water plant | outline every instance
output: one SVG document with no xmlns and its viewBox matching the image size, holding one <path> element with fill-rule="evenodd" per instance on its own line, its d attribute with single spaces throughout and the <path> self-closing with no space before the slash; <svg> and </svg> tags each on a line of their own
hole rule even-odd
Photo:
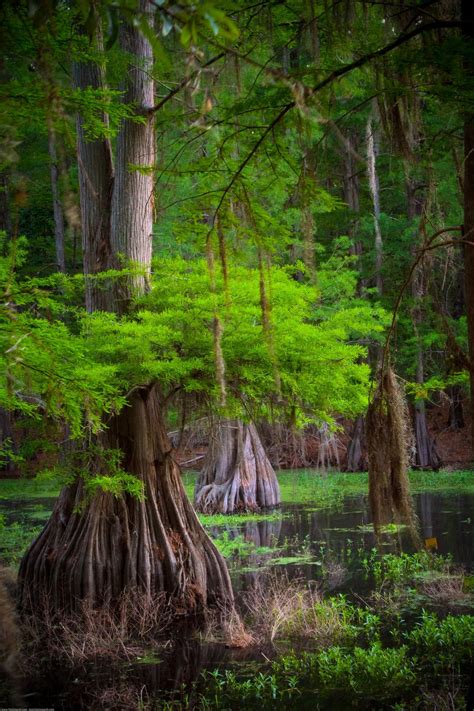
<svg viewBox="0 0 474 711">
<path fill-rule="evenodd" d="M 42 527 L 34 526 L 27 522 L 17 521 L 7 524 L 4 515 L 0 515 L 0 558 L 5 565 L 17 567 L 23 554 L 33 540 L 39 533 Z"/>
<path fill-rule="evenodd" d="M 467 671 L 469 663 L 473 658 L 474 642 L 474 616 L 449 616 L 443 620 L 424 614 L 415 629 L 404 634 L 403 643 L 396 646 L 386 646 L 378 639 L 365 646 L 354 644 L 333 646 L 314 652 L 290 652 L 268 665 L 264 671 L 249 678 L 233 670 L 215 670 L 204 675 L 205 691 L 197 707 L 201 709 L 234 708 L 234 704 L 241 703 L 245 708 L 284 709 L 297 702 L 298 709 L 331 708 L 344 710 L 349 707 L 366 708 L 412 708 L 415 702 L 417 709 L 423 698 L 441 696 L 454 679 L 461 689 L 459 696 L 460 705 L 467 686 Z"/>
</svg>

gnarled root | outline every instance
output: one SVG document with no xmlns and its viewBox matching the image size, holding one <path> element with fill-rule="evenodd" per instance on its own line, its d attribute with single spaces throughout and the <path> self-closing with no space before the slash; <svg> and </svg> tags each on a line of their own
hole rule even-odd
<svg viewBox="0 0 474 711">
<path fill-rule="evenodd" d="M 222 420 L 212 430 L 208 452 L 196 486 L 195 497 L 195 506 L 197 510 L 206 513 L 231 513 L 237 511 L 254 511 L 279 505 L 280 501 L 280 491 L 274 470 L 266 454 L 255 426 L 253 423 L 247 425 L 237 420 Z"/>
</svg>

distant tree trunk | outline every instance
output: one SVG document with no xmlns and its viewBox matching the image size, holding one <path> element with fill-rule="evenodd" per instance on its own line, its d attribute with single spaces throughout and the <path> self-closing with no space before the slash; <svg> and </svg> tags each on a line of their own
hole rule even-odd
<svg viewBox="0 0 474 711">
<path fill-rule="evenodd" d="M 382 268 L 383 258 L 383 243 L 380 222 L 381 211 L 380 205 L 379 182 L 376 163 L 378 152 L 378 134 L 376 130 L 373 126 L 373 114 L 371 113 L 368 119 L 366 129 L 367 163 L 367 167 L 369 179 L 369 184 L 372 200 L 375 237 L 374 245 L 375 247 L 375 277 L 378 294 L 382 296 L 383 290 Z"/>
<path fill-rule="evenodd" d="M 344 200 L 351 211 L 351 224 L 349 230 L 349 236 L 355 240 L 359 220 L 360 202 L 359 195 L 360 185 L 354 153 L 355 142 L 353 134 L 349 133 L 345 138 L 346 143 L 343 155 L 343 182 Z M 357 256 L 361 255 L 361 244 L 359 240 L 353 244 L 353 254 Z"/>
<path fill-rule="evenodd" d="M 449 412 L 447 426 L 452 430 L 456 431 L 465 427 L 464 408 L 463 404 L 464 396 L 463 388 L 459 385 L 452 385 L 447 388 L 447 393 L 449 400 Z M 457 322 L 465 313 L 465 286 L 464 265 L 461 261 L 461 265 L 456 269 L 454 287 L 454 296 L 451 311 L 451 317 Z M 457 371 L 457 366 L 453 364 L 454 367 L 448 367 L 448 373 Z M 463 246 L 461 243 L 461 256 L 463 256 Z"/>
<path fill-rule="evenodd" d="M 365 424 L 365 418 L 363 415 L 359 415 L 355 422 L 347 452 L 346 471 L 352 472 L 363 471 L 367 469 L 367 459 L 363 452 L 363 447 Z"/>
<path fill-rule="evenodd" d="M 254 511 L 264 508 L 276 506 L 280 503 L 280 493 L 275 473 L 262 444 L 256 428 L 253 423 L 247 425 L 238 420 L 220 420 L 212 430 L 208 451 L 196 485 L 195 498 L 195 509 L 204 513 L 232 513 L 236 511 Z"/>
<path fill-rule="evenodd" d="M 14 433 L 14 416 L 12 412 L 0 407 L 0 451 L 4 446 L 7 450 L 3 455 L 4 462 L 0 468 L 8 475 L 11 475 L 15 470 L 15 465 L 7 455 L 7 452 L 11 451 L 15 454 L 18 448 Z"/>
<path fill-rule="evenodd" d="M 432 438 L 428 430 L 426 415 L 426 406 L 424 400 L 416 400 L 414 406 L 416 454 L 415 462 L 418 467 L 438 469 L 441 463 Z M 425 292 L 423 266 L 423 262 L 420 262 L 415 270 L 412 280 L 412 296 L 414 300 L 414 306 L 412 311 L 413 325 L 416 341 L 416 371 L 415 380 L 417 384 L 421 385 L 425 382 L 424 369 L 424 361 L 423 346 L 420 333 L 424 317 L 422 305 Z M 417 195 L 417 185 L 408 177 L 407 186 L 408 217 L 411 221 L 422 214 L 422 201 Z"/>
<path fill-rule="evenodd" d="M 7 238 L 10 238 L 12 234 L 12 224 L 9 200 L 9 175 L 5 170 L 0 173 L 0 231 L 5 231 Z"/>
<path fill-rule="evenodd" d="M 464 128 L 464 233 L 466 242 L 464 249 L 465 296 L 468 333 L 468 343 L 470 367 L 470 397 L 471 419 L 471 455 L 474 460 L 474 245 L 469 243 L 474 243 L 474 113 L 466 111 Z M 461 0 L 461 12 L 462 20 L 465 24 L 464 29 L 464 39 L 470 43 L 471 49 L 474 41 L 474 4 L 469 0 Z M 465 68 L 471 80 L 474 75 L 474 63 L 471 56 L 465 60 Z"/>
<path fill-rule="evenodd" d="M 122 467 L 143 483 L 143 500 L 130 495 L 113 496 L 99 490 L 90 501 L 86 495 L 84 481 L 79 477 L 61 493 L 49 522 L 23 558 L 19 572 L 21 605 L 36 612 L 46 600 L 52 610 L 78 609 L 83 599 L 94 605 L 115 605 L 123 592 L 129 590 L 149 601 L 158 593 L 165 593 L 190 613 L 200 612 L 210 603 L 232 604 L 233 594 L 225 562 L 200 524 L 186 496 L 163 421 L 156 388 L 152 382 L 134 390 L 125 409 L 108 421 L 108 428 L 99 438 L 98 444 L 105 449 L 119 449 L 123 455 Z M 104 308 L 121 313 L 128 308 L 131 293 L 142 293 L 146 287 L 151 255 L 152 201 L 153 180 L 149 169 L 153 163 L 153 122 L 150 114 L 144 124 L 124 120 L 117 139 L 117 164 L 114 180 L 110 146 L 106 140 L 87 142 L 80 121 L 78 135 L 81 206 L 84 236 L 84 268 L 86 275 L 92 275 L 115 263 L 117 252 L 136 263 L 141 270 L 127 282 L 124 276 L 119 288 L 99 289 L 91 279 L 87 291 L 87 306 L 90 311 Z M 153 85 L 151 77 L 152 49 L 136 27 L 122 23 L 119 42 L 130 58 L 126 98 L 143 116 L 153 103 Z M 79 86 L 97 88 L 103 85 L 102 69 L 96 64 L 83 64 L 74 69 Z M 98 455 L 92 474 L 103 472 L 103 459 Z M 149 11 L 152 4 L 142 0 L 140 10 Z M 135 170 L 130 166 L 141 166 L 148 170 Z"/>
<path fill-rule="evenodd" d="M 65 261 L 65 240 L 64 217 L 60 194 L 57 142 L 56 132 L 51 123 L 48 128 L 48 146 L 50 161 L 51 185 L 53 201 L 54 226 L 55 236 L 56 263 L 58 271 L 62 272 L 66 272 Z"/>
<path fill-rule="evenodd" d="M 349 234 L 353 241 L 350 253 L 359 258 L 362 254 L 362 246 L 360 241 L 355 239 L 359 220 L 360 203 L 359 194 L 360 186 L 353 149 L 355 141 L 353 136 L 350 134 L 346 136 L 346 148 L 343 155 L 343 175 L 344 199 L 351 212 L 351 223 Z M 350 472 L 363 471 L 367 468 L 366 458 L 363 454 L 365 434 L 365 415 L 359 415 L 354 424 L 348 448 L 345 469 Z M 359 281 L 359 294 L 364 285 L 364 281 Z"/>
<path fill-rule="evenodd" d="M 449 411 L 448 422 L 447 424 L 450 429 L 456 431 L 465 427 L 464 413 L 463 408 L 463 394 L 461 386 L 457 385 L 448 387 L 447 392 L 449 399 Z"/>
</svg>

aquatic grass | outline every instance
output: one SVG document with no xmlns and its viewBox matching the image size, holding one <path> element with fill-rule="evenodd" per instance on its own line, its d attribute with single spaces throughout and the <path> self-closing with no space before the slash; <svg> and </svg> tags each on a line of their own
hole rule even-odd
<svg viewBox="0 0 474 711">
<path fill-rule="evenodd" d="M 433 614 L 423 613 L 413 629 L 406 630 L 391 644 L 385 644 L 379 636 L 380 618 L 362 613 L 353 614 L 348 604 L 343 599 L 338 604 L 348 608 L 347 627 L 355 629 L 358 634 L 349 634 L 342 642 L 314 651 L 288 652 L 248 676 L 236 670 L 214 670 L 203 673 L 198 709 L 247 708 L 274 709 L 299 708 L 303 709 L 326 708 L 412 708 L 412 701 L 416 701 L 416 708 L 429 708 L 418 703 L 422 699 L 439 699 L 452 697 L 453 689 L 459 703 L 449 708 L 463 708 L 463 696 L 467 690 L 470 663 L 474 658 L 474 616 L 448 616 L 442 619 Z M 368 642 L 362 647 L 359 642 L 361 629 L 365 631 Z M 370 639 L 373 630 L 376 636 Z"/>
<path fill-rule="evenodd" d="M 16 568 L 19 564 L 23 555 L 35 537 L 39 535 L 42 527 L 36 526 L 32 526 L 27 523 L 15 522 L 7 524 L 4 516 L 0 513 L 0 560 L 6 565 Z"/>
<path fill-rule="evenodd" d="M 59 495 L 61 487 L 59 481 L 40 479 L 0 479 L 0 500 L 12 500 L 12 501 L 36 498 L 54 499 Z"/>
<path fill-rule="evenodd" d="M 286 566 L 291 564 L 314 563 L 318 565 L 322 565 L 321 562 L 315 560 L 313 556 L 307 553 L 303 552 L 295 555 L 281 556 L 268 560 L 267 563 L 268 566 Z"/>
<path fill-rule="evenodd" d="M 368 473 L 348 473 L 336 472 L 322 473 L 315 469 L 278 470 L 277 475 L 281 491 L 282 503 L 315 503 L 318 509 L 340 503 L 344 497 L 368 494 Z M 409 474 L 412 493 L 426 492 L 465 493 L 474 493 L 474 471 L 463 470 L 450 472 L 442 471 L 410 471 Z M 0 479 L 0 499 L 20 500 L 31 498 L 56 498 L 62 486 L 58 480 L 41 477 L 30 479 Z M 185 471 L 182 478 L 187 495 L 192 501 L 197 471 Z M 252 515 L 263 516 L 278 515 L 278 512 L 261 513 Z"/>
<path fill-rule="evenodd" d="M 219 514 L 211 515 L 198 513 L 198 517 L 205 528 L 213 528 L 229 526 L 234 528 L 243 527 L 246 523 L 268 521 L 277 521 L 289 516 L 289 513 L 283 513 L 280 511 L 273 511 L 269 513 L 254 513 L 224 514 Z"/>
<path fill-rule="evenodd" d="M 282 503 L 302 504 L 307 503 L 313 503 L 317 505 L 314 510 L 334 507 L 340 505 L 345 497 L 368 495 L 368 473 L 321 472 L 315 469 L 295 469 L 293 470 L 278 470 L 277 476 L 280 487 Z M 409 475 L 411 493 L 431 492 L 450 493 L 474 493 L 474 471 L 463 470 L 450 472 L 444 471 L 420 471 L 410 470 Z M 183 481 L 189 498 L 193 500 L 195 480 L 198 473 L 189 471 L 183 474 Z"/>
<path fill-rule="evenodd" d="M 347 641 L 353 637 L 355 628 L 351 624 L 353 609 L 342 597 L 324 598 L 320 589 L 300 578 L 291 579 L 285 574 L 281 575 L 274 572 L 268 572 L 260 575 L 244 596 L 244 604 L 246 612 L 246 619 L 255 639 L 261 642 L 269 641 L 273 642 L 278 639 L 310 640 L 312 645 L 320 646 L 341 641 Z"/>
<path fill-rule="evenodd" d="M 248 540 L 242 534 L 232 535 L 227 531 L 223 531 L 218 537 L 213 537 L 213 541 L 222 556 L 226 558 L 248 556 L 251 554 L 262 554 L 272 552 L 275 550 L 274 549 L 256 546 L 253 542 Z"/>
<path fill-rule="evenodd" d="M 404 639 L 413 649 L 419 660 L 420 664 L 429 669 L 433 669 L 439 672 L 443 669 L 452 669 L 470 661 L 474 661 L 474 615 L 449 615 L 443 619 L 431 612 L 423 611 L 420 619 L 411 630 L 404 633 Z"/>
</svg>

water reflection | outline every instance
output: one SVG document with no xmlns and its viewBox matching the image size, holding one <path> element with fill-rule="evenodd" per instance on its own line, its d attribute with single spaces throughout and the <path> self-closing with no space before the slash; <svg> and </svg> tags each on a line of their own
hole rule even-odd
<svg viewBox="0 0 474 711">
<path fill-rule="evenodd" d="M 244 541 L 249 544 L 244 555 L 235 554 L 229 561 L 233 582 L 238 598 L 254 586 L 261 573 L 266 570 L 317 581 L 327 591 L 363 595 L 368 585 L 361 566 L 361 558 L 377 544 L 371 525 L 367 495 L 347 498 L 335 509 L 318 509 L 313 505 L 282 505 L 281 516 L 266 520 L 244 521 L 235 526 L 227 524 L 211 529 L 211 535 L 218 538 L 225 532 L 228 540 Z M 203 643 L 196 639 L 186 639 L 184 634 L 181 639 L 174 639 L 168 647 L 149 650 L 160 658 L 149 664 L 91 664 L 68 670 L 49 668 L 29 680 L 26 699 L 29 705 L 38 708 L 74 709 L 105 708 L 136 709 L 149 698 L 182 693 L 183 687 L 192 695 L 192 683 L 203 670 L 259 659 L 261 654 L 253 649 L 231 651 L 220 644 Z M 455 563 L 463 564 L 469 571 L 474 569 L 474 495 L 422 493 L 413 497 L 423 539 L 435 538 L 441 554 L 451 554 Z M 52 500 L 32 500 L 27 502 L 0 501 L 0 513 L 4 514 L 7 523 L 23 520 L 36 525 L 43 521 Z M 381 540 L 383 551 L 413 551 L 413 543 L 408 533 L 402 530 L 393 535 L 384 535 Z M 193 696 L 188 696 L 189 708 L 193 706 Z"/>
<path fill-rule="evenodd" d="M 282 505 L 282 518 L 277 527 L 275 521 L 259 522 L 255 524 L 246 524 L 245 536 L 259 546 L 264 545 L 273 549 L 265 554 L 253 553 L 233 562 L 231 572 L 236 590 L 248 588 L 257 573 L 266 566 L 284 568 L 290 577 L 298 576 L 310 580 L 325 581 L 327 589 L 347 591 L 358 585 L 365 586 L 361 572 L 360 558 L 368 551 L 376 547 L 384 553 L 414 552 L 416 548 L 410 531 L 404 528 L 383 534 L 377 540 L 371 525 L 367 495 L 347 498 L 338 510 L 328 509 L 319 510 L 310 505 Z M 452 556 L 454 562 L 461 564 L 469 571 L 474 569 L 474 495 L 423 493 L 413 496 L 422 540 L 435 539 L 439 553 Z M 243 528 L 234 528 L 233 536 L 242 533 Z"/>
<path fill-rule="evenodd" d="M 241 663 L 252 659 L 254 652 L 247 649 L 229 649 L 221 644 L 200 643 L 197 639 L 174 639 L 173 644 L 150 651 L 158 658 L 153 662 L 142 663 L 132 660 L 128 663 L 98 661 L 69 669 L 48 666 L 41 670 L 41 674 L 30 679 L 26 694 L 29 707 L 40 708 L 54 707 L 56 711 L 73 711 L 77 709 L 106 709 L 135 710 L 145 705 L 151 696 L 170 699 L 188 697 L 188 708 L 193 708 L 198 689 L 193 688 L 193 683 L 205 669 L 213 669 L 235 663 Z"/>
</svg>

